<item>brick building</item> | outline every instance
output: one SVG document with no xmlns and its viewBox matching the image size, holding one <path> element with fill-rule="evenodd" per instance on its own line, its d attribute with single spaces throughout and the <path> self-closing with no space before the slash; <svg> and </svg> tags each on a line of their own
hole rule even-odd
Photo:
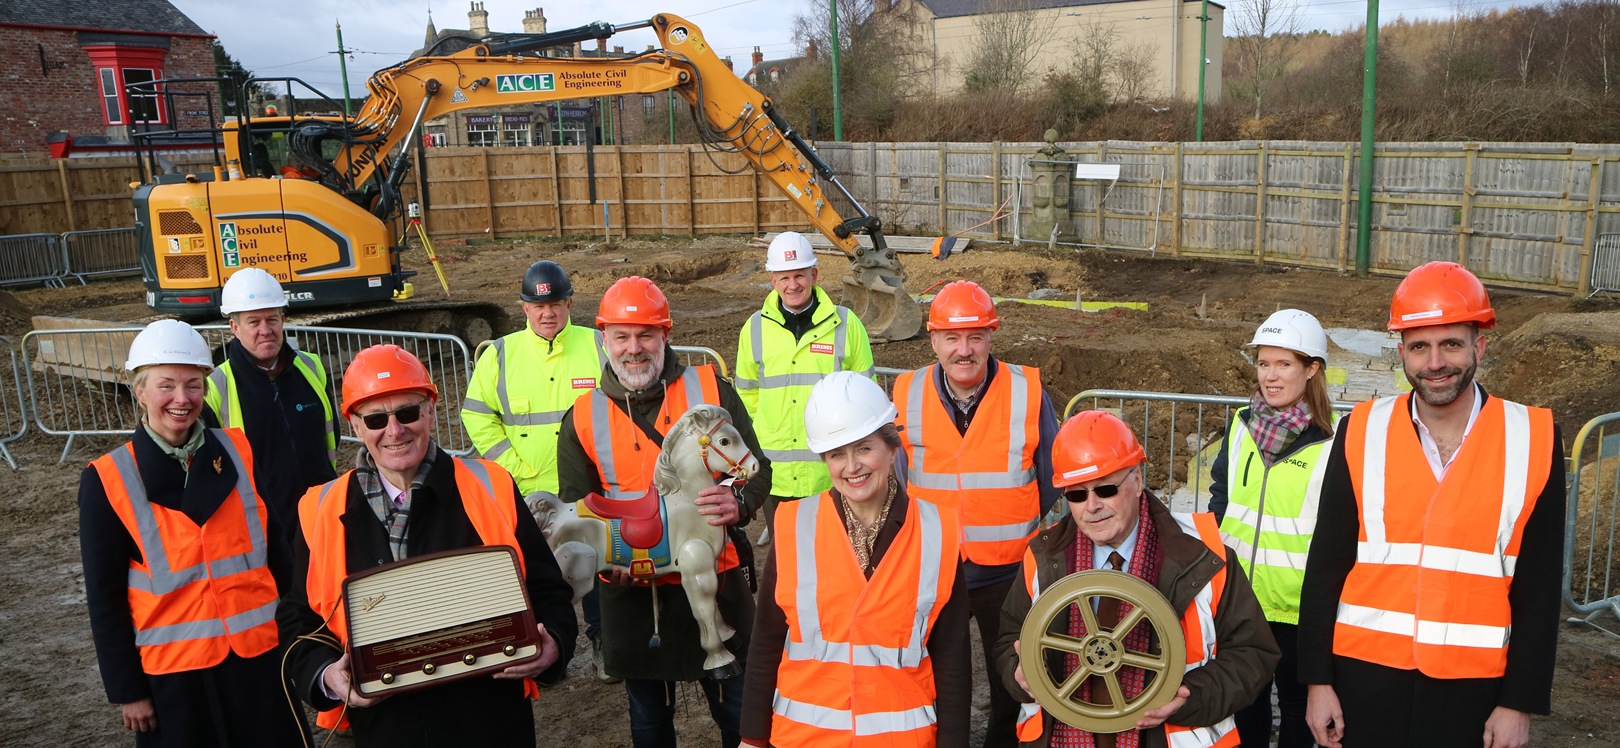
<svg viewBox="0 0 1620 748">
<path fill-rule="evenodd" d="M 176 97 L 172 112 L 160 96 L 128 96 L 125 85 L 163 78 L 214 77 L 213 37 L 164 0 L 7 0 L 0 2 L 0 88 L 8 93 L 6 106 L 0 110 L 0 154 L 42 157 L 51 152 L 49 141 L 72 139 L 71 156 L 91 156 L 130 153 L 129 126 L 145 122 L 164 126 L 205 127 L 219 119 L 217 93 L 211 110 L 202 97 Z"/>
</svg>

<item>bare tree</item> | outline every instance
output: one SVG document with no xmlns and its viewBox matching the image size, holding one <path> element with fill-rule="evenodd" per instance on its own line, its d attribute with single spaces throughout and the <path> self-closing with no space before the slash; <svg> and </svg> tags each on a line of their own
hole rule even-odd
<svg viewBox="0 0 1620 748">
<path fill-rule="evenodd" d="M 1261 118 L 1264 101 L 1275 81 L 1287 71 L 1302 24 L 1302 6 L 1299 0 L 1242 0 L 1234 6 L 1232 18 L 1241 77 L 1230 85 L 1236 95 L 1253 102 L 1255 119 Z"/>
<path fill-rule="evenodd" d="M 1033 84 L 1031 66 L 1049 38 L 1049 20 L 1037 9 L 1033 0 L 988 0 L 981 7 L 976 22 L 980 40 L 967 62 L 965 86 L 968 90 L 997 90 L 1017 92 Z"/>
<path fill-rule="evenodd" d="M 1124 47 L 1115 58 L 1112 72 L 1113 88 L 1117 102 L 1127 104 L 1153 97 L 1157 94 L 1155 61 L 1158 51 L 1158 44 L 1151 42 L 1142 42 Z"/>
</svg>

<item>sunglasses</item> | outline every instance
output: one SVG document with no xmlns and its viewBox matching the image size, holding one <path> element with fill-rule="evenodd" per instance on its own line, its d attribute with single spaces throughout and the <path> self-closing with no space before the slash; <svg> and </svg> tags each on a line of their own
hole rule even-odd
<svg viewBox="0 0 1620 748">
<path fill-rule="evenodd" d="M 386 429 L 391 415 L 402 425 L 408 425 L 419 420 L 422 413 L 422 407 L 426 401 L 391 411 L 364 414 L 360 416 L 362 422 L 368 429 L 376 431 Z"/>
<path fill-rule="evenodd" d="M 1066 491 L 1066 500 L 1077 503 L 1083 503 L 1087 501 L 1090 494 L 1094 494 L 1100 499 L 1108 499 L 1117 495 L 1124 480 L 1128 480 L 1137 468 L 1132 468 L 1132 472 L 1127 474 L 1121 483 L 1096 486 L 1092 489 L 1080 488 L 1074 488 Z"/>
</svg>

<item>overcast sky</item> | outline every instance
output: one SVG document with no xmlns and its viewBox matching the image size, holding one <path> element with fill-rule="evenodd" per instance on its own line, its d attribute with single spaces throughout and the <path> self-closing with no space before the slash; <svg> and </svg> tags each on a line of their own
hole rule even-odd
<svg viewBox="0 0 1620 748">
<path fill-rule="evenodd" d="M 364 93 L 364 82 L 374 70 L 399 62 L 422 44 L 431 4 L 423 0 L 275 0 L 245 3 L 210 0 L 170 0 L 190 18 L 221 41 L 227 51 L 258 76 L 296 76 L 336 98 L 342 95 L 334 23 L 342 22 L 344 46 L 354 51 L 347 70 L 352 92 L 356 97 Z M 695 22 L 720 56 L 732 56 L 740 73 L 747 68 L 753 47 L 760 46 L 767 60 L 796 56 L 790 30 L 792 16 L 809 8 L 805 0 L 696 0 L 688 3 L 642 0 L 572 0 L 566 3 L 554 0 L 557 4 L 545 9 L 549 31 L 563 30 L 596 21 L 624 24 L 647 19 L 659 12 L 675 12 Z M 1365 0 L 1307 0 L 1304 28 L 1336 31 L 1359 25 L 1365 19 Z M 524 13 L 546 0 L 483 0 L 492 32 L 521 32 Z M 1384 23 L 1404 14 L 1408 18 L 1450 16 L 1456 4 L 1443 0 L 1383 0 L 1380 14 Z M 435 24 L 441 29 L 467 27 L 468 0 L 441 0 L 431 5 Z M 613 37 L 608 44 L 635 50 L 657 42 L 651 30 L 638 30 Z M 1466 0 L 1474 10 L 1515 4 L 1486 0 Z"/>
</svg>

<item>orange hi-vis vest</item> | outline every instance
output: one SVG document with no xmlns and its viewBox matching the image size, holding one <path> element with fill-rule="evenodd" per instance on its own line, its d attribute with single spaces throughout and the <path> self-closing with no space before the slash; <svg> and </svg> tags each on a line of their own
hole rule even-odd
<svg viewBox="0 0 1620 748">
<path fill-rule="evenodd" d="M 310 608 L 328 622 L 327 629 L 346 647 L 347 629 L 345 607 L 342 603 L 342 584 L 348 573 L 346 564 L 347 538 L 341 519 L 347 507 L 351 470 L 332 481 L 309 489 L 299 503 L 300 525 L 310 551 L 306 588 Z M 483 544 L 489 546 L 508 546 L 516 550 L 520 571 L 526 575 L 526 565 L 515 535 L 516 515 L 515 493 L 510 475 L 493 461 L 452 457 L 455 463 L 455 480 L 464 510 Z M 329 730 L 349 728 L 341 707 L 318 713 L 317 725 Z M 526 697 L 538 696 L 538 686 L 525 679 Z"/>
<path fill-rule="evenodd" d="M 653 486 L 654 470 L 662 449 L 646 437 L 638 425 L 598 387 L 580 396 L 575 402 L 573 422 L 577 439 L 593 454 L 604 497 L 615 500 L 630 500 L 639 498 Z M 713 365 L 687 366 L 680 377 L 666 388 L 666 393 L 653 425 L 660 435 L 667 434 L 667 429 L 692 407 L 701 404 L 720 406 L 718 383 Z M 717 562 L 717 571 L 722 573 L 738 566 L 740 561 L 728 537 L 725 548 Z M 636 559 L 646 557 L 645 549 L 636 549 Z M 584 502 L 576 505 L 585 516 Z"/>
<path fill-rule="evenodd" d="M 965 434 L 959 432 L 940 399 L 935 372 L 937 364 L 898 375 L 893 388 L 899 428 L 905 433 L 908 462 L 908 489 L 916 497 L 959 512 L 965 558 L 977 564 L 991 566 L 1017 563 L 1037 529 L 1040 512 L 1040 488 L 1035 468 L 1035 456 L 1040 443 L 1039 422 L 1042 394 L 1038 369 L 998 361 L 1000 371 L 988 387 Z"/>
<path fill-rule="evenodd" d="M 251 447 L 239 429 L 211 429 L 211 433 L 227 453 L 238 475 L 232 492 L 200 527 L 182 512 L 150 503 L 141 480 L 132 442 L 93 461 L 110 504 L 140 549 L 142 562 L 130 561 L 128 601 L 143 672 L 156 675 L 203 669 L 221 663 L 231 651 L 246 659 L 273 650 L 279 642 L 274 616 L 279 592 L 268 566 L 267 509 L 258 496 L 253 482 Z"/>
<path fill-rule="evenodd" d="M 1504 675 L 1510 636 L 1511 613 L 1508 596 L 1525 525 L 1551 472 L 1553 425 L 1552 412 L 1491 397 L 1483 405 L 1467 438 L 1440 480 L 1436 480 L 1410 418 L 1410 393 L 1357 404 L 1342 435 L 1360 519 L 1356 564 L 1347 576 L 1336 615 L 1333 653 L 1399 669 L 1416 669 L 1433 678 L 1490 678 Z"/>
<path fill-rule="evenodd" d="M 1217 657 L 1217 632 L 1215 618 L 1227 580 L 1227 569 L 1223 566 L 1198 593 L 1182 615 L 1181 627 L 1184 634 L 1187 656 L 1184 672 L 1204 666 Z M 1163 724 L 1168 744 L 1173 748 L 1231 748 L 1241 743 L 1233 717 L 1229 716 L 1214 725 L 1205 727 L 1184 727 L 1167 723 Z M 1176 513 L 1171 515 L 1184 532 L 1197 537 L 1222 560 L 1226 560 L 1226 552 L 1218 526 L 1212 513 Z M 1037 703 L 1021 704 L 1017 731 L 1020 742 L 1032 742 L 1039 738 L 1043 730 L 1043 712 Z M 1023 562 L 1023 579 L 1032 604 L 1043 591 L 1037 574 L 1038 564 L 1032 553 L 1026 550 Z"/>
<path fill-rule="evenodd" d="M 830 491 L 801 501 L 777 513 L 774 537 L 778 561 L 775 598 L 785 614 L 789 628 L 774 695 L 771 744 L 785 748 L 834 744 L 890 748 L 934 746 L 936 739 L 935 689 L 932 663 L 925 643 L 953 588 L 960 550 L 955 515 L 924 500 L 909 498 L 905 522 L 868 581 L 859 565 Z"/>
</svg>

